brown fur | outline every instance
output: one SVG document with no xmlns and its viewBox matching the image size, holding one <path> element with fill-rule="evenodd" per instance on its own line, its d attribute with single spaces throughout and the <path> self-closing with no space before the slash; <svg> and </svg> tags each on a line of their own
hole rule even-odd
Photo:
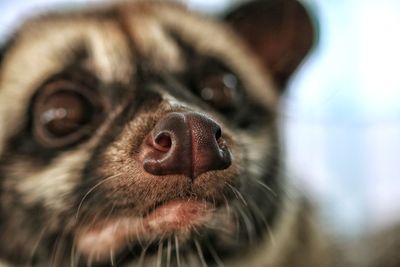
<svg viewBox="0 0 400 267">
<path fill-rule="evenodd" d="M 161 228 L 147 234 L 145 225 L 136 232 L 143 235 L 132 236 L 133 250 L 122 266 L 186 266 L 311 267 L 334 266 L 335 252 L 314 221 L 312 209 L 302 197 L 293 190 L 281 173 L 276 116 L 279 92 L 283 85 L 311 47 L 313 41 L 312 26 L 303 8 L 295 1 L 272 0 L 282 8 L 289 4 L 297 21 L 309 34 L 307 40 L 297 41 L 301 37 L 292 30 L 287 37 L 266 39 L 285 48 L 281 53 L 294 49 L 295 55 L 282 63 L 270 62 L 274 49 L 266 49 L 263 55 L 245 42 L 255 37 L 243 32 L 235 12 L 226 19 L 239 31 L 239 36 L 230 25 L 194 14 L 177 4 L 153 1 L 138 1 L 87 11 L 50 15 L 30 21 L 23 26 L 3 55 L 0 70 L 0 237 L 0 266 L 84 266 L 94 263 L 111 264 L 113 257 L 104 256 L 100 259 L 82 254 L 86 248 L 76 244 L 87 229 L 95 230 L 115 221 L 131 218 L 144 218 L 157 205 L 178 199 L 191 201 L 198 200 L 213 208 L 203 213 L 206 224 L 201 220 L 193 227 L 183 228 L 171 233 Z M 142 151 L 146 138 L 155 126 L 167 113 L 188 111 L 204 114 L 222 127 L 222 137 L 232 156 L 232 164 L 225 169 L 208 171 L 191 180 L 179 174 L 159 176 L 151 174 L 142 167 L 143 156 Z M 32 106 L 51 79 L 64 79 L 70 69 L 84 73 L 80 79 L 87 79 L 102 106 L 101 122 L 88 137 L 66 147 L 51 149 L 40 143 L 32 132 L 35 126 Z M 241 126 L 227 114 L 217 110 L 190 91 L 192 84 L 186 84 L 177 77 L 199 74 L 189 72 L 208 57 L 216 60 L 232 71 L 242 83 L 247 96 L 240 105 L 244 109 L 248 104 L 252 110 L 245 118 L 253 128 Z M 284 30 L 271 13 L 274 27 L 267 28 L 271 37 L 273 29 Z M 125 258 L 118 253 L 117 260 Z M 247 17 L 239 17 L 247 23 Z"/>
<path fill-rule="evenodd" d="M 19 32 L 4 57 L 0 75 L 0 145 L 4 162 L 1 169 L 2 183 L 2 210 L 3 216 L 1 239 L 9 244 L 0 250 L 0 255 L 14 264 L 38 261 L 39 265 L 61 266 L 70 262 L 68 243 L 63 238 L 70 238 L 93 224 L 123 215 L 141 216 L 156 203 L 178 198 L 200 198 L 221 206 L 208 227 L 225 247 L 245 246 L 246 241 L 236 240 L 237 227 L 246 228 L 251 242 L 260 244 L 241 255 L 248 255 L 244 261 L 248 266 L 291 266 L 296 262 L 302 266 L 321 266 L 319 259 L 324 249 L 314 237 L 314 231 L 301 206 L 286 200 L 279 204 L 284 197 L 280 188 L 259 188 L 253 193 L 263 195 L 264 200 L 244 196 L 234 187 L 251 187 L 261 181 L 268 172 L 264 159 L 274 165 L 276 147 L 274 114 L 277 103 L 277 91 L 270 76 L 255 57 L 228 26 L 190 13 L 180 6 L 166 3 L 137 1 L 136 3 L 75 14 L 63 14 L 48 16 L 26 23 Z M 14 155 L 7 141 L 20 132 L 26 131 L 31 100 L 45 81 L 78 59 L 81 68 L 97 77 L 100 84 L 115 84 L 113 91 L 103 90 L 100 94 L 108 115 L 92 137 L 86 141 L 54 156 L 47 165 L 39 165 L 27 156 Z M 204 104 L 184 95 L 174 95 L 154 85 L 147 90 L 156 96 L 143 101 L 135 112 L 134 119 L 125 118 L 122 124 L 118 122 L 141 90 L 137 65 L 155 72 L 178 74 L 190 68 L 187 56 L 171 34 L 190 46 L 196 54 L 219 59 L 240 77 L 253 101 L 273 114 L 258 131 L 237 130 L 222 114 L 205 108 Z M 233 156 L 233 164 L 225 170 L 205 172 L 192 182 L 177 175 L 162 177 L 150 175 L 141 168 L 141 145 L 147 134 L 165 114 L 173 111 L 190 111 L 205 112 L 222 127 L 224 138 Z M 270 233 L 260 240 L 255 234 L 255 227 L 234 221 L 242 216 L 246 224 L 248 214 L 239 215 L 230 210 L 230 205 L 254 206 Z M 182 266 L 198 266 L 203 263 L 196 250 L 180 259 Z M 186 243 L 191 234 L 183 231 L 175 235 L 176 242 Z M 234 257 L 224 260 L 228 266 L 243 266 L 242 259 Z M 149 266 L 160 257 L 149 255 L 143 259 L 142 265 Z M 258 201 L 270 201 L 268 210 L 258 206 Z M 266 211 L 278 214 L 274 226 L 271 219 Z M 37 219 L 29 216 L 39 206 L 40 215 Z M 112 101 L 107 97 L 114 94 L 124 96 Z M 31 229 L 17 230 L 25 227 L 25 222 L 35 226 Z M 274 172 L 271 180 L 280 180 Z M 231 200 L 232 190 L 237 199 Z M 281 211 L 275 213 L 276 204 Z M 55 234 L 55 243 L 50 242 Z"/>
</svg>

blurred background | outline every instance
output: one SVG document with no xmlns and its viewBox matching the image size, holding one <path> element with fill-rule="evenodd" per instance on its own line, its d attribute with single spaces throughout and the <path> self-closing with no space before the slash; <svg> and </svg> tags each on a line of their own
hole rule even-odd
<svg viewBox="0 0 400 267">
<path fill-rule="evenodd" d="M 281 113 L 288 174 L 299 187 L 307 191 L 320 207 L 320 214 L 333 231 L 346 237 L 354 237 L 370 230 L 386 226 L 400 219 L 400 65 L 400 0 L 305 0 L 302 1 L 314 16 L 319 28 L 319 41 L 314 50 L 293 78 L 284 99 Z M 89 5 L 103 0 L 0 0 L 0 43 L 5 41 L 21 20 L 29 16 L 54 8 L 65 9 Z M 230 6 L 238 4 L 241 0 L 183 0 L 190 8 L 212 15 L 217 15 L 227 10 Z"/>
</svg>

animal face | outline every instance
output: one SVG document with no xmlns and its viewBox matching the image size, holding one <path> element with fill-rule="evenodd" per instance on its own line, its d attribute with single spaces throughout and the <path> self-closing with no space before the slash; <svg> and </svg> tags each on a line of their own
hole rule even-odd
<svg viewBox="0 0 400 267">
<path fill-rule="evenodd" d="M 255 48 L 246 44 L 249 34 L 245 28 L 240 28 L 243 18 L 232 13 L 224 24 L 192 14 L 177 4 L 139 1 L 128 5 L 119 5 L 91 11 L 46 16 L 26 23 L 5 49 L 0 69 L 0 122 L 1 234 L 0 255 L 13 263 L 63 266 L 69 264 L 97 266 L 111 265 L 150 266 L 158 262 L 172 266 L 200 266 L 205 263 L 217 264 L 258 242 L 265 234 L 279 212 L 283 182 L 279 175 L 279 153 L 276 129 L 276 109 L 279 92 L 275 84 L 283 84 L 290 73 L 266 71 L 266 62 L 258 60 Z M 267 4 L 267 11 L 283 5 Z M 294 0 L 290 5 L 304 12 Z"/>
</svg>

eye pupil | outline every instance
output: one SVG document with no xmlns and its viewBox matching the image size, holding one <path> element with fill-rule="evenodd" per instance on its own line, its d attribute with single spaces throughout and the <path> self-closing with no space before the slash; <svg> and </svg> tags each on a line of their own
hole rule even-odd
<svg viewBox="0 0 400 267">
<path fill-rule="evenodd" d="M 223 82 L 226 87 L 227 88 L 235 90 L 237 86 L 237 84 L 238 82 L 236 77 L 232 74 L 225 74 L 223 77 Z"/>
<path fill-rule="evenodd" d="M 202 99 L 208 102 L 219 110 L 224 111 L 231 110 L 235 108 L 238 104 L 238 79 L 234 74 L 222 72 L 210 75 L 204 78 L 199 92 Z"/>
<path fill-rule="evenodd" d="M 201 90 L 201 96 L 204 100 L 208 101 L 213 99 L 214 95 L 214 90 L 210 88 L 206 87 Z"/>
<path fill-rule="evenodd" d="M 52 135 L 56 137 L 61 137 L 69 135 L 88 122 L 87 116 L 88 112 L 87 108 L 89 106 L 82 97 L 75 93 L 60 92 L 56 94 L 48 97 L 47 101 L 44 103 L 43 112 L 40 119 L 42 123 L 48 132 Z"/>
</svg>

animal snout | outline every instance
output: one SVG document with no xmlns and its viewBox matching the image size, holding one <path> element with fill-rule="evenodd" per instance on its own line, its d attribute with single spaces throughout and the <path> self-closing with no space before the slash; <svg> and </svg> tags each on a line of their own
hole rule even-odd
<svg viewBox="0 0 400 267">
<path fill-rule="evenodd" d="M 159 120 L 144 142 L 142 149 L 142 162 L 144 170 L 149 173 L 155 175 L 169 175 L 173 174 L 180 175 L 184 175 L 193 179 L 205 172 L 213 170 L 220 170 L 228 168 L 231 163 L 231 155 L 227 146 L 222 137 L 222 131 L 220 126 L 213 120 L 205 115 L 194 112 L 170 112 Z"/>
</svg>

